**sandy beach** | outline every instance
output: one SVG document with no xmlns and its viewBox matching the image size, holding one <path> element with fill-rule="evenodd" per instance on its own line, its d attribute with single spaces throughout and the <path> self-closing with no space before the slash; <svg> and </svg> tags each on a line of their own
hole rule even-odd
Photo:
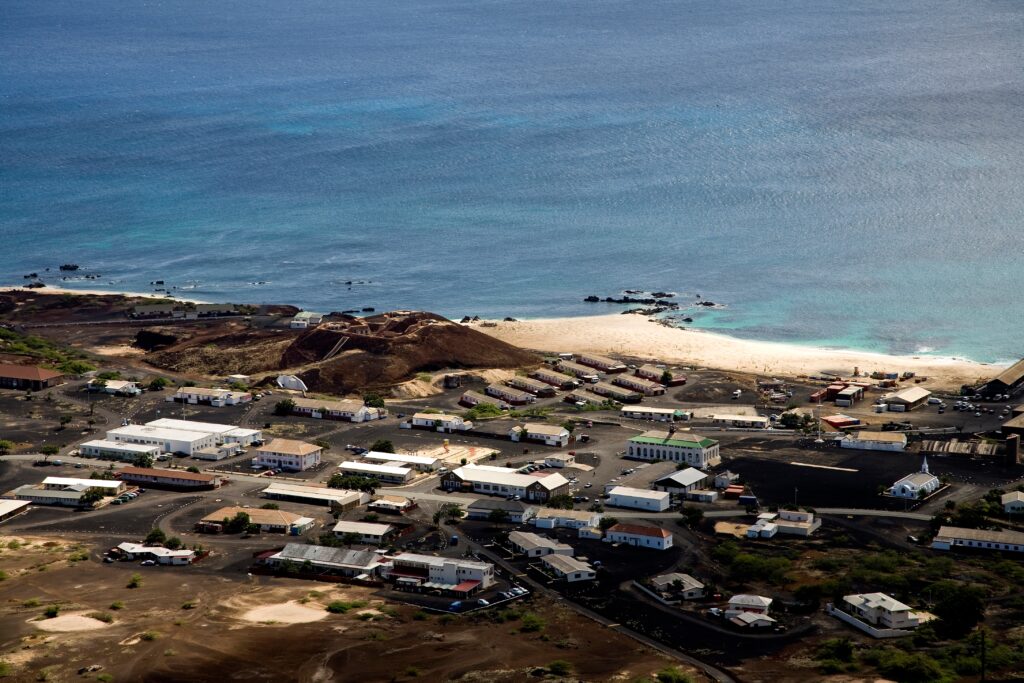
<svg viewBox="0 0 1024 683">
<path fill-rule="evenodd" d="M 874 371 L 901 372 L 909 371 L 928 378 L 928 387 L 957 389 L 963 384 L 989 378 L 998 373 L 1003 367 L 961 359 L 930 356 L 900 356 L 850 350 L 839 350 L 761 341 L 744 340 L 710 332 L 669 327 L 638 315 L 607 315 L 519 321 L 515 322 L 485 321 L 474 325 L 476 329 L 517 346 L 543 352 L 590 352 L 654 360 L 675 365 L 688 365 L 785 377 L 792 377 L 830 372 L 852 375 L 856 367 L 863 374 Z"/>
<path fill-rule="evenodd" d="M 0 286 L 0 293 L 7 292 L 31 292 L 47 294 L 105 295 L 161 299 L 172 298 L 178 301 L 196 303 L 211 303 L 206 301 L 182 296 L 173 291 L 170 298 L 166 293 L 121 291 L 121 290 L 81 289 L 48 285 L 42 288 L 28 288 L 21 286 Z"/>
</svg>

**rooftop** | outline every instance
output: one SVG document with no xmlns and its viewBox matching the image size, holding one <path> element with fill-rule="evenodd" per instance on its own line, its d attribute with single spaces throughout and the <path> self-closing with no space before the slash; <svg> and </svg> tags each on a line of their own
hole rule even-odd
<svg viewBox="0 0 1024 683">
<path fill-rule="evenodd" d="M 550 538 L 530 532 L 518 531 L 513 531 L 509 533 L 508 540 L 512 543 L 527 550 L 538 548 L 560 549 L 571 548 L 571 546 Z"/>
<path fill-rule="evenodd" d="M 683 448 L 706 448 L 718 444 L 715 440 L 692 433 L 679 433 L 671 434 L 667 431 L 651 430 L 629 439 L 630 443 L 676 447 Z"/>
<path fill-rule="evenodd" d="M 249 516 L 250 522 L 257 525 L 280 526 L 286 527 L 306 518 L 288 511 L 257 508 L 246 508 L 234 506 L 229 506 L 218 509 L 202 518 L 204 522 L 220 523 L 225 519 L 232 519 L 239 513 L 244 513 Z"/>
<path fill-rule="evenodd" d="M 1001 503 L 1005 505 L 1012 502 L 1020 502 L 1024 501 L 1024 492 L 1018 491 L 1012 491 L 1006 493 L 1002 495 L 1001 499 Z"/>
<path fill-rule="evenodd" d="M 169 418 L 162 418 L 146 423 L 146 426 L 211 434 L 222 434 L 237 428 L 237 425 L 232 425 L 175 419 Z"/>
<path fill-rule="evenodd" d="M 339 412 L 352 412 L 357 411 L 365 405 L 362 400 L 349 399 L 337 400 L 330 400 L 313 398 L 295 397 L 292 399 L 296 407 L 307 408 L 314 410 L 324 408 L 329 411 L 333 410 Z"/>
<path fill-rule="evenodd" d="M 485 570 L 494 567 L 490 563 L 466 560 L 461 558 L 450 558 L 414 553 L 406 553 L 402 552 L 393 556 L 394 561 L 399 561 L 421 563 L 436 566 L 442 566 L 447 563 L 453 563 L 464 567 Z"/>
<path fill-rule="evenodd" d="M 159 446 L 154 445 L 140 444 L 113 441 L 104 439 L 98 439 L 85 442 L 81 444 L 82 447 L 89 446 L 96 448 L 100 448 L 125 451 L 137 453 L 151 453 L 160 450 Z"/>
<path fill-rule="evenodd" d="M 303 497 L 312 499 L 334 501 L 340 502 L 350 500 L 353 496 L 359 499 L 363 494 L 357 491 L 300 484 L 293 484 L 276 481 L 261 492 L 267 496 L 284 496 Z"/>
<path fill-rule="evenodd" d="M 728 602 L 730 606 L 743 606 L 769 608 L 773 601 L 773 599 L 762 596 L 747 594 L 738 594 L 731 597 Z"/>
<path fill-rule="evenodd" d="M 409 468 L 403 467 L 351 461 L 345 461 L 337 466 L 341 469 L 362 472 L 367 472 L 381 474 L 387 474 L 406 477 L 411 471 Z"/>
<path fill-rule="evenodd" d="M 429 456 L 423 456 L 408 454 L 399 454 L 370 451 L 361 455 L 362 459 L 383 462 L 400 462 L 404 463 L 428 466 L 434 465 L 438 462 L 437 458 Z"/>
<path fill-rule="evenodd" d="M 537 483 L 549 490 L 558 488 L 568 483 L 567 479 L 559 473 L 530 474 L 524 474 L 513 469 L 489 466 L 479 466 L 470 464 L 456 469 L 451 473 L 463 480 L 525 488 Z"/>
<path fill-rule="evenodd" d="M 658 479 L 656 483 L 667 482 L 671 482 L 681 486 L 690 486 L 706 479 L 708 475 L 698 469 L 689 466 L 688 468 L 678 471 L 670 475 Z"/>
<path fill-rule="evenodd" d="M 289 560 L 299 564 L 307 560 L 319 566 L 329 565 L 338 567 L 370 569 L 379 564 L 380 556 L 373 552 L 298 543 L 289 543 L 273 557 L 283 560 Z"/>
<path fill-rule="evenodd" d="M 538 423 L 526 423 L 524 427 L 528 434 L 537 434 L 547 436 L 560 436 L 564 433 L 568 434 L 568 430 L 559 425 L 550 425 Z"/>
<path fill-rule="evenodd" d="M 924 399 L 931 395 L 931 392 L 919 386 L 915 386 L 906 388 L 889 395 L 888 400 L 893 401 L 911 403 L 919 401 Z"/>
<path fill-rule="evenodd" d="M 353 533 L 362 535 L 381 536 L 386 534 L 394 528 L 392 525 L 366 522 L 348 521 L 341 520 L 337 522 L 333 528 L 334 533 Z"/>
<path fill-rule="evenodd" d="M 614 486 L 606 492 L 611 496 L 628 496 L 636 498 L 642 498 L 652 500 L 663 500 L 670 497 L 669 492 L 664 492 L 641 489 L 623 486 Z"/>
<path fill-rule="evenodd" d="M 590 565 L 571 556 L 559 555 L 552 554 L 541 557 L 543 563 L 564 574 L 583 571 L 590 572 L 594 571 Z"/>
<path fill-rule="evenodd" d="M 890 432 L 861 430 L 847 437 L 854 440 L 865 441 L 896 443 L 905 443 L 907 439 L 906 435 L 901 432 Z"/>
<path fill-rule="evenodd" d="M 108 431 L 107 436 L 120 435 L 137 438 L 147 438 L 161 440 L 195 441 L 211 437 L 211 433 L 206 431 L 188 431 L 165 427 L 146 425 L 133 425 L 119 427 Z"/>
<path fill-rule="evenodd" d="M 30 381 L 45 381 L 57 378 L 62 377 L 63 373 L 35 366 L 0 363 L 0 377 Z"/>
<path fill-rule="evenodd" d="M 208 482 L 213 482 L 216 476 L 211 474 L 192 472 L 185 470 L 170 469 L 148 468 L 130 466 L 119 470 L 119 474 L 124 475 L 130 475 L 147 476 L 185 480 Z"/>
<path fill-rule="evenodd" d="M 902 478 L 895 483 L 895 487 L 904 484 L 909 484 L 920 487 L 924 486 L 938 479 L 936 476 L 925 472 L 916 472 Z"/>
<path fill-rule="evenodd" d="M 853 594 L 844 596 L 844 601 L 857 606 L 862 606 L 869 609 L 880 608 L 886 611 L 892 612 L 909 611 L 911 608 L 907 605 L 883 593 L 877 593 L 859 594 Z"/>
<path fill-rule="evenodd" d="M 651 583 L 659 589 L 664 589 L 672 587 L 674 583 L 678 581 L 681 585 L 681 590 L 692 590 L 698 588 L 703 588 L 704 584 L 692 576 L 684 573 L 670 573 L 652 577 Z"/>
<path fill-rule="evenodd" d="M 972 529 L 947 526 L 941 526 L 934 539 L 954 539 L 969 540 L 979 542 L 993 542 L 1005 544 L 1024 545 L 1024 532 L 1008 530 L 992 530 Z"/>
<path fill-rule="evenodd" d="M 666 538 L 671 537 L 671 533 L 668 531 L 659 527 L 641 525 L 618 523 L 609 528 L 607 532 L 613 532 L 641 536 L 660 538 Z"/>
<path fill-rule="evenodd" d="M 258 452 L 263 452 L 280 453 L 288 455 L 303 456 L 322 451 L 322 447 L 297 440 L 278 438 L 274 438 L 272 441 L 258 448 Z"/>
<path fill-rule="evenodd" d="M 42 481 L 43 486 L 61 486 L 65 487 L 80 486 L 84 486 L 88 488 L 103 488 L 116 489 L 122 487 L 124 483 L 118 480 L 76 478 L 49 476 Z"/>
</svg>

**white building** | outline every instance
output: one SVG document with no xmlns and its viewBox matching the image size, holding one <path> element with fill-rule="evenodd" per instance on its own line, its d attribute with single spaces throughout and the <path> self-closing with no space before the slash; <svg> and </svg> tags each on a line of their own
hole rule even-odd
<svg viewBox="0 0 1024 683">
<path fill-rule="evenodd" d="M 889 411 L 900 412 L 908 412 L 922 405 L 926 404 L 931 392 L 919 386 L 913 386 L 883 397 Z"/>
<path fill-rule="evenodd" d="M 746 611 L 741 611 L 728 618 L 730 622 L 740 627 L 755 628 L 766 628 L 773 627 L 778 621 L 764 614 L 755 613 Z"/>
<path fill-rule="evenodd" d="M 315 467 L 321 462 L 322 447 L 297 440 L 279 438 L 275 438 L 255 451 L 254 465 L 270 468 L 280 469 L 293 472 L 302 471 Z"/>
<path fill-rule="evenodd" d="M 117 553 L 128 560 L 152 560 L 164 565 L 190 565 L 195 558 L 195 552 L 187 549 L 173 550 L 159 546 L 146 546 L 138 543 L 124 542 L 116 546 Z"/>
<path fill-rule="evenodd" d="M 564 579 L 568 582 L 590 581 L 596 579 L 596 572 L 592 566 L 587 563 L 570 556 L 558 554 L 550 554 L 541 557 L 541 561 L 556 577 Z"/>
<path fill-rule="evenodd" d="M 146 423 L 146 426 L 193 432 L 202 432 L 215 436 L 218 443 L 238 443 L 242 448 L 263 440 L 262 430 L 246 428 L 233 425 L 174 419 L 168 418 L 162 418 Z"/>
<path fill-rule="evenodd" d="M 794 510 L 789 510 L 781 509 L 774 521 L 778 528 L 779 533 L 806 537 L 811 535 L 821 527 L 822 522 L 813 512 Z"/>
<path fill-rule="evenodd" d="M 510 429 L 509 436 L 512 441 L 517 442 L 524 440 L 541 443 L 550 446 L 563 447 L 569 444 L 570 432 L 560 425 L 550 425 L 538 423 L 527 423 L 521 426 L 516 426 Z"/>
<path fill-rule="evenodd" d="M 546 466 L 556 468 L 564 468 L 569 467 L 575 464 L 575 456 L 567 453 L 563 454 L 559 453 L 556 454 L 545 456 L 544 463 Z"/>
<path fill-rule="evenodd" d="M 941 550 L 951 550 L 955 548 L 962 548 L 981 549 L 995 551 L 1024 552 L 1024 533 L 1010 530 L 986 530 L 962 528 L 947 526 L 942 526 L 932 541 L 931 548 Z"/>
<path fill-rule="evenodd" d="M 392 557 L 388 573 L 390 577 L 398 579 L 402 577 L 419 580 L 423 583 L 441 584 L 452 589 L 469 584 L 462 592 L 468 593 L 475 589 L 485 589 L 494 583 L 494 567 L 490 563 L 410 553 L 400 553 Z"/>
<path fill-rule="evenodd" d="M 774 600 L 763 596 L 746 594 L 738 594 L 730 597 L 725 614 L 726 618 L 731 618 L 740 613 L 745 612 L 757 614 L 767 614 Z"/>
<path fill-rule="evenodd" d="M 558 368 L 561 372 L 574 377 L 579 381 L 589 383 L 599 382 L 600 376 L 593 368 L 567 360 L 560 360 L 558 364 Z"/>
<path fill-rule="evenodd" d="M 601 355 L 586 353 L 588 354 L 576 354 L 576 362 L 583 365 L 595 368 L 603 372 L 610 373 L 618 373 L 627 371 L 627 366 L 619 361 Z"/>
<path fill-rule="evenodd" d="M 922 499 L 940 488 L 941 483 L 937 476 L 931 474 L 925 457 L 920 471 L 906 476 L 896 482 L 889 490 L 890 496 L 915 500 Z"/>
<path fill-rule="evenodd" d="M 671 495 L 667 492 L 642 489 L 620 486 L 615 486 L 609 490 L 606 505 L 610 506 L 637 509 L 657 512 L 661 512 L 669 509 L 671 501 Z"/>
<path fill-rule="evenodd" d="M 653 484 L 653 488 L 658 491 L 680 494 L 684 495 L 690 492 L 704 488 L 708 478 L 707 474 L 693 467 L 688 467 L 656 480 Z"/>
<path fill-rule="evenodd" d="M 611 543 L 621 543 L 636 547 L 652 548 L 658 550 L 666 550 L 673 546 L 673 535 L 668 531 L 658 527 L 620 523 L 612 526 L 606 532 L 604 541 Z"/>
<path fill-rule="evenodd" d="M 82 456 L 126 461 L 131 462 L 142 456 L 148 456 L 154 458 L 162 453 L 160 446 L 128 443 L 102 439 L 88 441 L 80 445 L 79 451 Z"/>
<path fill-rule="evenodd" d="M 543 471 L 528 474 L 509 468 L 476 465 L 470 464 L 441 475 L 440 487 L 449 491 L 469 491 L 494 495 L 519 496 L 524 500 L 542 502 L 568 491 L 569 482 L 562 474 Z"/>
<path fill-rule="evenodd" d="M 100 380 L 90 380 L 87 385 L 87 389 L 90 391 L 122 396 L 135 396 L 141 394 L 142 390 L 138 383 L 133 381 L 109 379 L 110 380 Z"/>
<path fill-rule="evenodd" d="M 246 391 L 240 391 L 218 388 L 186 387 L 181 387 L 174 395 L 170 396 L 165 400 L 183 402 L 190 404 L 206 404 L 216 407 L 246 403 L 252 400 L 252 394 Z"/>
<path fill-rule="evenodd" d="M 309 504 L 322 505 L 347 510 L 369 502 L 371 496 L 365 492 L 310 485 L 287 483 L 279 481 L 276 481 L 262 491 L 263 498 L 294 501 Z"/>
<path fill-rule="evenodd" d="M 348 535 L 355 535 L 360 543 L 382 545 L 387 543 L 394 534 L 396 527 L 386 524 L 346 521 L 337 521 L 332 530 L 336 538 L 342 539 Z"/>
<path fill-rule="evenodd" d="M 621 410 L 620 415 L 625 418 L 666 422 L 671 422 L 690 419 L 691 413 L 678 409 L 649 407 L 645 406 L 624 406 Z"/>
<path fill-rule="evenodd" d="M 338 467 L 341 473 L 347 475 L 374 478 L 387 483 L 406 483 L 414 477 L 414 471 L 409 468 L 396 465 L 383 465 L 350 461 L 344 461 Z"/>
<path fill-rule="evenodd" d="M 476 520 L 490 520 L 497 510 L 504 514 L 510 524 L 519 524 L 529 521 L 535 517 L 537 509 L 533 506 L 517 501 L 498 498 L 481 498 L 470 503 L 466 508 L 466 518 Z"/>
<path fill-rule="evenodd" d="M 579 510 L 570 510 L 551 508 L 541 508 L 536 514 L 533 521 L 534 527 L 547 529 L 560 528 L 567 528 L 578 529 L 599 527 L 601 516 L 598 512 Z"/>
<path fill-rule="evenodd" d="M 124 482 L 116 480 L 90 479 L 59 477 L 46 477 L 42 483 L 37 485 L 30 484 L 17 487 L 7 495 L 18 500 L 28 501 L 34 504 L 51 505 L 78 506 L 83 504 L 81 498 L 93 492 L 98 492 L 105 497 L 112 497 L 124 492 L 126 488 Z"/>
<path fill-rule="evenodd" d="M 692 576 L 684 573 L 671 573 L 652 577 L 651 582 L 652 586 L 659 592 L 687 600 L 701 599 L 705 596 L 704 584 Z"/>
<path fill-rule="evenodd" d="M 572 546 L 557 541 L 553 539 L 530 532 L 512 531 L 508 537 L 509 543 L 516 552 L 527 557 L 540 557 L 553 554 L 572 556 L 574 552 Z"/>
<path fill-rule="evenodd" d="M 201 449 L 217 446 L 217 437 L 207 432 L 197 432 L 143 425 L 128 425 L 113 429 L 107 432 L 107 440 L 122 443 L 132 443 L 159 447 L 163 452 L 172 453 L 180 453 L 191 456 Z"/>
<path fill-rule="evenodd" d="M 570 389 L 575 388 L 578 384 L 577 380 L 573 377 L 545 367 L 542 367 L 530 374 L 532 377 L 560 389 Z"/>
<path fill-rule="evenodd" d="M 719 464 L 721 460 L 718 441 L 687 432 L 680 433 L 652 430 L 628 440 L 626 457 L 644 460 L 665 460 L 687 464 L 702 470 Z"/>
<path fill-rule="evenodd" d="M 411 423 L 414 428 L 429 429 L 444 433 L 449 433 L 457 431 L 466 431 L 473 428 L 473 423 L 464 419 L 459 416 L 440 413 L 415 413 L 412 418 Z"/>
<path fill-rule="evenodd" d="M 665 388 L 662 384 L 639 377 L 630 375 L 621 375 L 616 377 L 612 381 L 613 384 L 638 392 L 648 397 L 662 395 L 666 392 Z"/>
<path fill-rule="evenodd" d="M 322 323 L 323 318 L 323 314 L 310 311 L 301 311 L 293 317 L 288 326 L 293 329 L 305 329 L 317 326 Z"/>
<path fill-rule="evenodd" d="M 282 550 L 268 557 L 264 561 L 267 565 L 277 568 L 285 567 L 296 568 L 303 572 L 303 566 L 310 567 L 316 572 L 343 576 L 369 578 L 375 576 L 382 563 L 384 557 L 377 552 L 288 542 Z"/>
<path fill-rule="evenodd" d="M 513 405 L 520 405 L 535 402 L 537 398 L 531 393 L 502 385 L 498 384 L 491 384 L 486 387 L 485 392 L 488 396 L 496 398 Z"/>
<path fill-rule="evenodd" d="M 291 399 L 294 403 L 293 414 L 318 419 L 327 419 L 354 422 L 358 423 L 386 418 L 389 412 L 384 408 L 366 406 L 362 400 L 330 400 L 300 397 L 295 397 Z"/>
<path fill-rule="evenodd" d="M 711 419 L 713 424 L 723 426 L 742 428 L 750 428 L 765 429 L 769 424 L 769 418 L 755 415 L 714 414 Z"/>
<path fill-rule="evenodd" d="M 918 615 L 907 605 L 883 593 L 870 593 L 868 594 L 853 594 L 844 596 L 844 604 L 846 611 L 872 625 L 893 629 L 908 629 L 917 627 L 921 623 Z"/>
<path fill-rule="evenodd" d="M 421 456 L 417 455 L 388 453 L 370 451 L 359 456 L 364 460 L 368 462 L 380 464 L 391 463 L 398 463 L 405 467 L 409 467 L 418 471 L 425 472 L 433 471 L 440 465 L 441 461 L 437 458 L 429 456 Z"/>
<path fill-rule="evenodd" d="M 905 450 L 907 443 L 906 433 L 862 430 L 858 432 L 852 432 L 840 440 L 840 447 L 850 449 L 873 450 L 901 452 Z"/>
<path fill-rule="evenodd" d="M 1006 513 L 1019 513 L 1024 512 L 1024 493 L 1017 491 L 1012 491 L 1002 495 L 1001 502 Z"/>
</svg>

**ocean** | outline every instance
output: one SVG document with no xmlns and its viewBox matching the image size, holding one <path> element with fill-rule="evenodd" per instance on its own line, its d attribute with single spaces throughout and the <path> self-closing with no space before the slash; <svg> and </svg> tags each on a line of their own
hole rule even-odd
<svg viewBox="0 0 1024 683">
<path fill-rule="evenodd" d="M 999 362 L 1024 356 L 1024 299 L 1018 292 L 1024 243 L 1024 4 L 1010 0 L 881 2 L 705 0 L 489 0 L 144 1 L 5 0 L 0 28 L 0 283 L 17 284 L 34 270 L 56 285 L 143 291 L 161 279 L 185 296 L 215 301 L 292 303 L 314 310 L 418 308 L 453 316 L 548 317 L 619 312 L 621 305 L 583 303 L 585 295 L 614 296 L 626 289 L 674 291 L 685 304 L 700 295 L 724 307 L 688 311 L 694 326 L 750 338 L 898 353 L 931 353 Z M 61 283 L 55 268 L 69 261 L 99 278 Z"/>
</svg>

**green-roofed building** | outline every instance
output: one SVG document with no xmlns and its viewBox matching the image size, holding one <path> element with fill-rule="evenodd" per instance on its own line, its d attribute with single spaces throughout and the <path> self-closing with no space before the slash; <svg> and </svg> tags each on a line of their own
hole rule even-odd
<svg viewBox="0 0 1024 683">
<path fill-rule="evenodd" d="M 663 460 L 686 464 L 699 469 L 704 469 L 718 465 L 721 461 L 718 441 L 688 432 L 670 434 L 666 431 L 651 430 L 628 440 L 626 457 L 643 460 Z"/>
</svg>

